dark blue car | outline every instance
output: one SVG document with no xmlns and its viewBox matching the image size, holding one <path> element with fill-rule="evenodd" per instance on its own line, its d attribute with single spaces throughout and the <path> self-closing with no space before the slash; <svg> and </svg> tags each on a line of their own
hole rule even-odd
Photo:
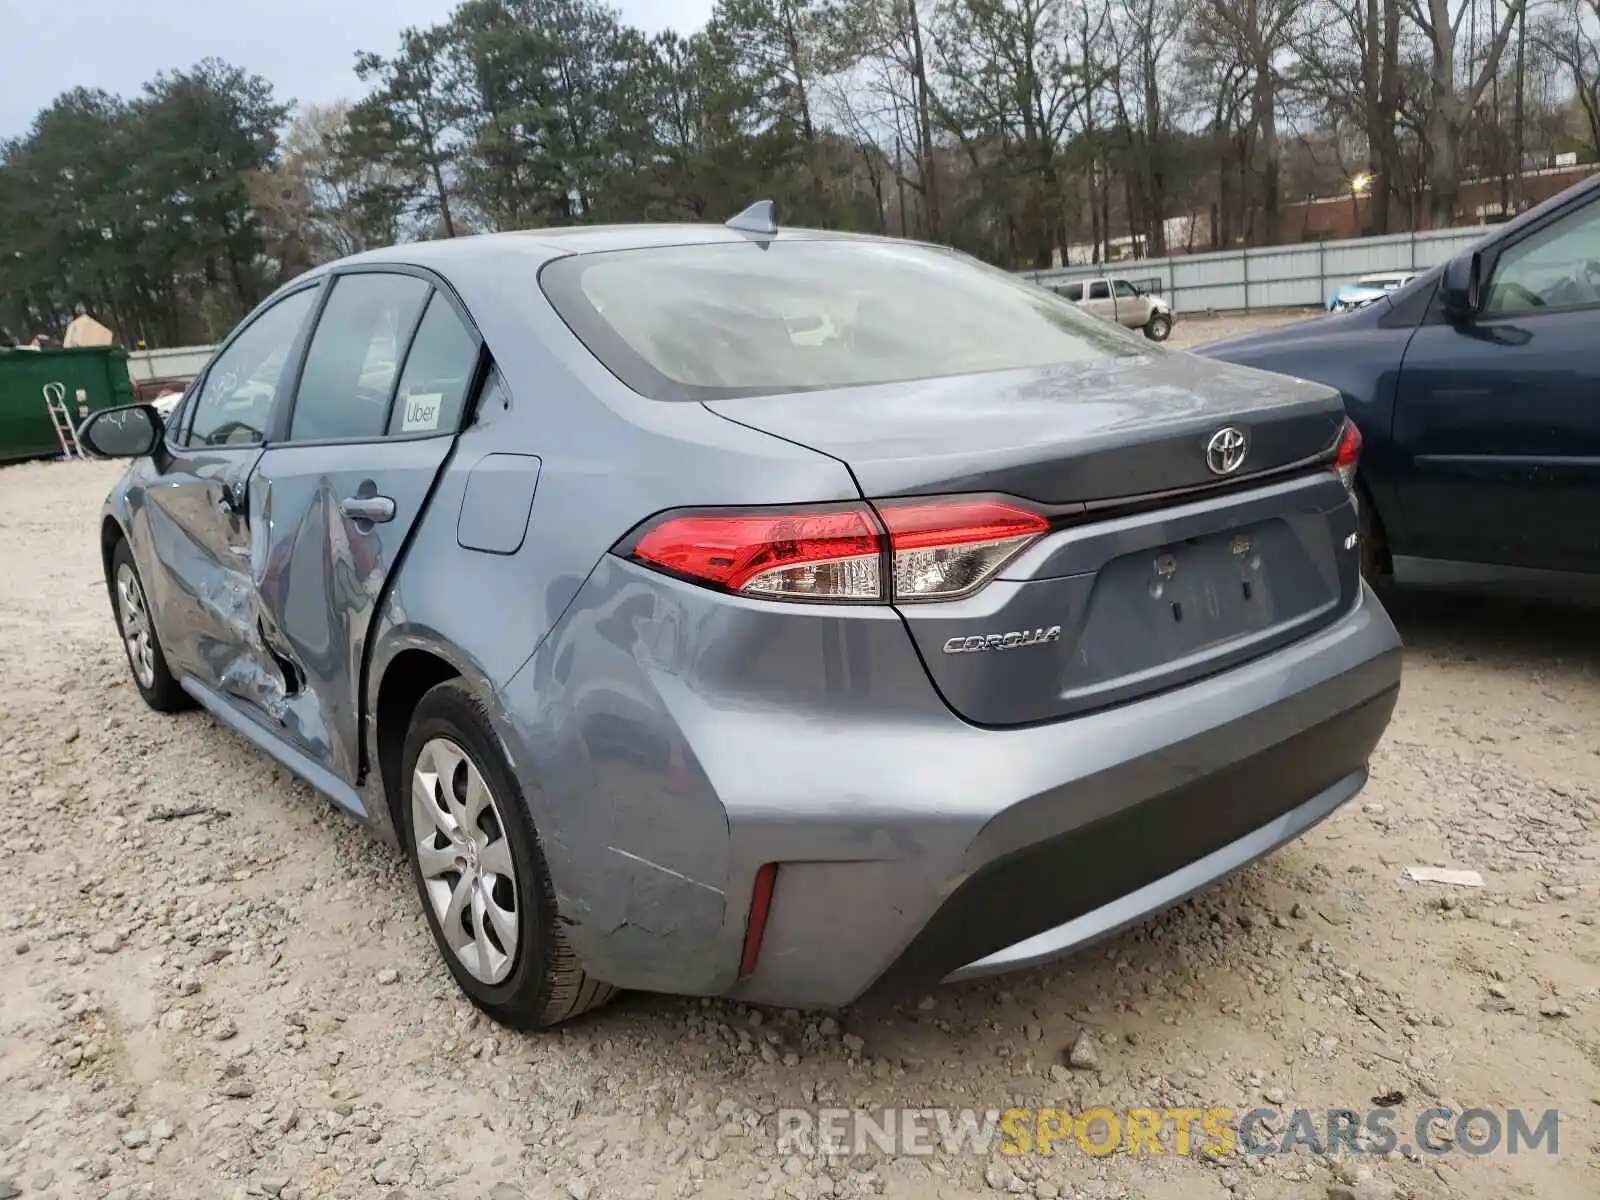
<svg viewBox="0 0 1600 1200">
<path fill-rule="evenodd" d="M 1370 577 L 1391 576 L 1397 582 L 1511 590 L 1565 598 L 1600 596 L 1600 178 L 1599 174 L 1529 211 L 1457 257 L 1366 308 L 1201 346 L 1198 354 L 1324 383 L 1338 388 L 1365 441 L 1358 478 L 1365 570 Z"/>
</svg>

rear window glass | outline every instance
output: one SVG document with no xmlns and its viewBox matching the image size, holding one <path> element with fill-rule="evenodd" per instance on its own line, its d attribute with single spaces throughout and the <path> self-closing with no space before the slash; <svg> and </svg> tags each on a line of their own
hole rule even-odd
<svg viewBox="0 0 1600 1200">
<path fill-rule="evenodd" d="M 755 241 L 606 252 L 558 259 L 543 270 L 540 283 L 561 315 L 602 363 L 634 390 L 659 399 L 698 400 L 858 386 L 1104 359 L 1143 352 L 1122 332 L 1039 287 L 960 255 L 910 243 L 780 239 L 763 245 Z"/>
</svg>

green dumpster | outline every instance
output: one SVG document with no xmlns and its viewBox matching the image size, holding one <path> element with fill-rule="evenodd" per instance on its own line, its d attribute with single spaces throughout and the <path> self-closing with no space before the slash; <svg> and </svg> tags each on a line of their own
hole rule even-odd
<svg viewBox="0 0 1600 1200">
<path fill-rule="evenodd" d="M 75 429 L 91 411 L 135 402 L 124 349 L 116 346 L 72 349 L 0 350 L 0 463 L 61 455 L 61 448 L 47 410 L 45 386 L 58 384 Z"/>
</svg>

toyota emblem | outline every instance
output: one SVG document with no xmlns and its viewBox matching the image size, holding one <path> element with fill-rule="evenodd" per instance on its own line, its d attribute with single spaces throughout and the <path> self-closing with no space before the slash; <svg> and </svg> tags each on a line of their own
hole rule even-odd
<svg viewBox="0 0 1600 1200">
<path fill-rule="evenodd" d="M 1211 472 L 1217 475 L 1229 475 L 1241 466 L 1246 456 L 1248 443 L 1245 433 L 1236 427 L 1224 427 L 1213 434 L 1207 445 L 1205 453 L 1206 464 Z"/>
</svg>

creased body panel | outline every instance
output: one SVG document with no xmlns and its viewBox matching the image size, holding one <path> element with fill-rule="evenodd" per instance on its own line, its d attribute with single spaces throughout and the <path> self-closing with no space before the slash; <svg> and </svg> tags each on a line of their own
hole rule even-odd
<svg viewBox="0 0 1600 1200">
<path fill-rule="evenodd" d="M 934 693 L 904 629 L 890 610 L 859 606 L 852 612 L 724 597 L 614 559 L 598 566 L 572 608 L 503 697 L 517 744 L 572 944 L 592 974 L 622 986 L 691 993 L 728 992 L 775 1003 L 833 1005 L 851 1001 L 887 970 L 958 884 L 992 857 L 1100 821 L 1316 727 L 1393 689 L 1399 675 L 1398 639 L 1377 602 L 1363 603 L 1317 634 L 1227 673 L 1143 701 L 1068 721 L 1014 730 L 984 730 L 961 721 Z M 757 970 L 740 984 L 738 966 L 754 875 L 768 861 L 779 864 L 772 912 Z M 1341 744 L 1338 774 L 1361 770 L 1376 733 Z M 1261 810 L 1287 811 L 1308 798 L 1266 780 Z M 1005 927 L 996 926 L 990 951 L 1007 944 Z"/>
<path fill-rule="evenodd" d="M 146 459 L 132 471 L 129 482 L 130 541 L 171 669 L 178 675 L 192 675 L 213 688 L 269 695 L 277 691 L 273 670 L 258 633 L 251 575 L 251 529 L 244 503 L 246 481 L 261 453 L 260 448 L 198 448 L 173 457 L 162 472 Z"/>
<path fill-rule="evenodd" d="M 365 684 L 369 755 L 377 743 L 371 720 L 387 671 L 408 650 L 445 661 L 489 701 L 502 692 L 556 626 L 610 547 L 647 514 L 682 505 L 788 503 L 855 498 L 858 494 L 845 467 L 823 455 L 719 419 L 698 405 L 662 405 L 628 393 L 591 356 L 569 359 L 519 328 L 516 309 L 501 306 L 479 320 L 495 349 L 496 366 L 472 424 L 461 434 L 374 622 Z M 548 836 L 538 805 L 543 784 L 510 717 L 496 717 L 508 755 L 524 782 L 541 836 Z M 572 335 L 548 312 L 534 326 L 554 341 L 572 343 Z"/>
<path fill-rule="evenodd" d="M 256 550 L 253 572 L 263 634 L 287 685 L 287 695 L 264 714 L 277 722 L 282 736 L 350 785 L 359 780 L 359 684 L 372 619 L 389 574 L 398 564 L 453 441 L 447 437 L 360 445 L 287 445 L 266 450 L 250 483 Z M 392 501 L 392 519 L 375 522 L 346 515 L 344 504 L 378 497 Z"/>
<path fill-rule="evenodd" d="M 631 986 L 670 991 L 719 992 L 733 985 L 754 873 L 763 862 L 796 857 L 873 859 L 896 855 L 893 836 L 878 818 L 875 775 L 852 782 L 815 756 L 795 757 L 772 735 L 786 729 L 807 739 L 857 724 L 946 717 L 895 615 L 886 608 L 829 609 L 725 598 L 610 558 L 601 563 L 555 631 L 505 692 L 505 708 L 528 752 L 525 776 L 570 937 L 590 973 Z M 820 802 L 838 815 L 823 831 L 806 816 Z M 881 773 L 891 770 L 892 748 L 884 744 Z"/>
</svg>

